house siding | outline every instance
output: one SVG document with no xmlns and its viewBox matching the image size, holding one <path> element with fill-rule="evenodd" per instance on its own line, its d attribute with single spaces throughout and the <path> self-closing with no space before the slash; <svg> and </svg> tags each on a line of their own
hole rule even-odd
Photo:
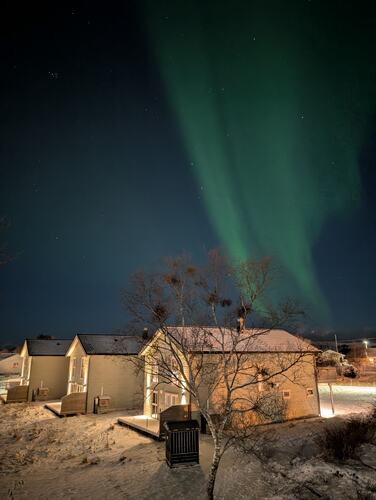
<svg viewBox="0 0 376 500">
<path fill-rule="evenodd" d="M 142 407 L 143 393 L 143 373 L 136 373 L 135 364 L 131 361 L 135 356 L 115 355 L 91 355 L 89 363 L 88 385 L 87 408 L 87 413 L 92 413 L 94 408 L 94 398 L 102 394 L 103 388 L 103 394 L 111 397 L 110 408 L 114 410 L 119 409 L 129 410 L 132 409 L 138 409 Z"/>
<path fill-rule="evenodd" d="M 258 366 L 267 370 L 271 373 L 275 373 L 283 366 L 289 366 L 296 360 L 296 364 L 280 375 L 273 376 L 268 382 L 273 384 L 275 388 L 268 387 L 268 383 L 261 383 L 262 390 L 259 389 L 259 384 L 253 384 L 244 389 L 234 392 L 234 397 L 241 398 L 251 399 L 261 394 L 267 394 L 271 391 L 282 398 L 282 394 L 287 391 L 289 395 L 284 401 L 286 406 L 285 420 L 294 419 L 319 415 L 320 412 L 318 400 L 318 392 L 315 369 L 315 355 L 306 353 L 304 357 L 298 360 L 301 354 L 287 353 L 264 353 L 262 354 L 248 355 L 249 365 Z M 209 403 L 210 409 L 215 413 L 216 404 L 219 404 L 225 393 L 224 387 L 219 386 L 211 397 Z M 247 383 L 247 374 L 242 374 L 237 377 L 237 384 Z M 206 401 L 206 389 L 204 385 L 200 392 L 203 401 Z"/>
<path fill-rule="evenodd" d="M 278 367 L 291 365 L 293 361 L 297 360 L 295 365 L 287 370 L 284 374 L 271 378 L 270 382 L 275 385 L 274 392 L 282 398 L 283 391 L 289 391 L 289 398 L 284 400 L 286 407 L 285 419 L 294 419 L 319 415 L 320 411 L 316 376 L 315 355 L 307 352 L 300 360 L 301 353 L 266 353 L 248 354 L 247 356 L 250 362 L 250 366 L 255 365 L 265 367 L 271 373 L 278 371 Z M 152 416 L 152 398 L 153 390 L 158 390 L 158 413 L 165 409 L 163 402 L 165 392 L 176 393 L 178 397 L 178 404 L 185 404 L 190 402 L 182 399 L 182 390 L 170 383 L 166 384 L 161 380 L 153 381 L 150 366 L 150 359 L 146 353 L 145 360 L 144 405 L 144 414 L 150 417 Z M 220 405 L 226 390 L 219 385 L 208 400 L 208 388 L 202 383 L 199 396 L 202 405 L 208 401 L 208 408 L 215 414 L 216 405 Z M 238 390 L 236 397 L 247 396 L 255 396 L 260 392 L 259 384 L 255 384 L 244 390 Z M 221 356 L 217 354 L 205 354 L 205 362 L 216 365 L 220 363 Z M 237 383 L 243 383 L 250 374 L 239 375 Z M 267 384 L 262 384 L 262 390 L 268 390 Z M 192 411 L 197 409 L 193 404 Z"/>
<path fill-rule="evenodd" d="M 33 391 L 41 387 L 41 381 L 43 382 L 43 386 L 49 389 L 48 397 L 50 400 L 59 399 L 65 395 L 67 386 L 69 365 L 69 360 L 63 356 L 33 356 L 31 359 L 31 364 L 29 384 L 28 400 L 31 402 Z M 25 359 L 26 362 L 27 357 Z"/>
</svg>

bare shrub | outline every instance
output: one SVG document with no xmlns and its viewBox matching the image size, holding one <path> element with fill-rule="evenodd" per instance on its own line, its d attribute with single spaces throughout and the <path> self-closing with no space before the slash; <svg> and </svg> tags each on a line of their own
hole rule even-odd
<svg viewBox="0 0 376 500">
<path fill-rule="evenodd" d="M 343 422 L 337 423 L 326 428 L 322 434 L 317 438 L 317 443 L 326 457 L 343 460 L 350 458 L 354 458 L 360 445 L 373 442 L 376 437 L 376 421 L 372 423 L 368 417 L 353 417 Z"/>
</svg>

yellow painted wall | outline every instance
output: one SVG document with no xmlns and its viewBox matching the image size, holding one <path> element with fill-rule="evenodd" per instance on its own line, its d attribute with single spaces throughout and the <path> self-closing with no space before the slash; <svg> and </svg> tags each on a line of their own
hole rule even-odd
<svg viewBox="0 0 376 500">
<path fill-rule="evenodd" d="M 136 374 L 135 365 L 132 361 L 133 356 L 117 355 L 91 355 L 89 364 L 87 409 L 88 413 L 93 412 L 94 400 L 96 396 L 100 395 L 103 387 L 103 394 L 111 397 L 110 409 L 139 409 L 142 407 L 143 395 L 143 372 Z"/>
<path fill-rule="evenodd" d="M 255 384 L 236 394 L 237 397 L 256 397 L 265 390 L 274 391 L 278 396 L 282 396 L 282 391 L 290 391 L 289 399 L 284 399 L 286 407 L 286 418 L 291 419 L 319 415 L 318 392 L 315 374 L 315 354 L 307 354 L 300 360 L 301 354 L 263 353 L 261 354 L 248 354 L 248 367 L 257 366 L 268 369 L 270 373 L 275 373 L 283 367 L 287 367 L 297 361 L 296 365 L 289 368 L 284 374 L 274 377 L 270 381 L 277 385 L 272 389 L 268 384 Z M 152 381 L 150 365 L 151 359 L 146 355 L 145 360 L 144 403 L 144 415 L 152 416 L 152 393 L 154 388 L 158 384 L 159 411 L 163 411 L 163 395 L 164 391 L 179 393 L 179 404 L 190 402 L 181 400 L 182 391 L 172 384 L 156 383 Z M 219 386 L 209 398 L 209 407 L 215 411 L 215 404 L 219 404 L 225 393 L 224 389 Z M 220 363 L 220 355 L 204 355 L 207 362 L 216 366 Z M 200 388 L 200 400 L 206 403 L 208 390 L 203 383 Z M 237 383 L 246 382 L 247 377 L 251 375 L 251 370 L 238 376 Z M 309 396 L 308 389 L 312 389 L 313 394 Z"/>
<path fill-rule="evenodd" d="M 253 354 L 249 355 L 247 364 L 251 367 L 256 365 L 261 368 L 265 368 L 271 374 L 275 373 L 286 367 L 296 363 L 281 374 L 273 377 L 264 383 L 251 385 L 234 393 L 233 397 L 250 399 L 257 398 L 262 398 L 264 394 L 272 393 L 277 394 L 282 396 L 283 391 L 289 391 L 289 397 L 284 400 L 286 407 L 285 419 L 292 419 L 319 415 L 318 390 L 315 375 L 315 356 L 312 354 L 307 354 L 302 358 L 298 359 L 301 354 L 265 353 L 263 354 Z M 226 393 L 223 387 L 218 387 L 210 399 L 210 408 L 214 410 Z M 245 372 L 237 376 L 236 384 L 248 383 L 249 377 Z M 277 384 L 272 388 L 267 382 Z M 200 389 L 204 395 L 205 392 L 205 386 Z M 308 394 L 308 389 L 313 391 L 312 395 Z M 242 404 L 246 405 L 249 403 L 245 402 Z"/>
<path fill-rule="evenodd" d="M 69 360 L 64 356 L 33 356 L 31 360 L 31 366 L 28 398 L 31 402 L 33 391 L 41 386 L 41 381 L 43 381 L 43 387 L 47 387 L 49 389 L 49 393 L 48 397 L 50 400 L 59 399 L 66 394 L 69 366 Z"/>
</svg>

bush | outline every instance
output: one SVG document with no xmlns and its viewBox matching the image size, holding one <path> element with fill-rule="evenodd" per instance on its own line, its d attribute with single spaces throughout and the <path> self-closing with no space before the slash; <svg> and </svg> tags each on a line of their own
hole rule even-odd
<svg viewBox="0 0 376 500">
<path fill-rule="evenodd" d="M 346 377 L 351 378 L 355 378 L 357 377 L 357 373 L 354 367 L 355 366 L 350 365 L 348 367 L 347 365 L 343 371 L 343 376 Z"/>
<path fill-rule="evenodd" d="M 374 401 L 371 406 L 369 417 L 369 422 L 370 420 L 371 424 L 376 425 L 376 401 Z"/>
<path fill-rule="evenodd" d="M 326 456 L 340 460 L 344 460 L 350 458 L 354 458 L 358 447 L 363 444 L 373 442 L 376 437 L 376 421 L 368 417 L 353 417 L 345 421 L 332 425 L 325 429 L 323 433 L 318 439 L 318 444 L 321 450 Z"/>
</svg>

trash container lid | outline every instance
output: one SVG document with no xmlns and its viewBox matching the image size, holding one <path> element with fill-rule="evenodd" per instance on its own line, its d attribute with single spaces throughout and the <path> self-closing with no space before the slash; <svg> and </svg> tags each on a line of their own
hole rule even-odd
<svg viewBox="0 0 376 500">
<path fill-rule="evenodd" d="M 183 430 L 197 430 L 200 428 L 198 423 L 197 420 L 187 420 L 183 421 L 168 421 L 164 422 L 164 426 L 168 431 Z"/>
</svg>

